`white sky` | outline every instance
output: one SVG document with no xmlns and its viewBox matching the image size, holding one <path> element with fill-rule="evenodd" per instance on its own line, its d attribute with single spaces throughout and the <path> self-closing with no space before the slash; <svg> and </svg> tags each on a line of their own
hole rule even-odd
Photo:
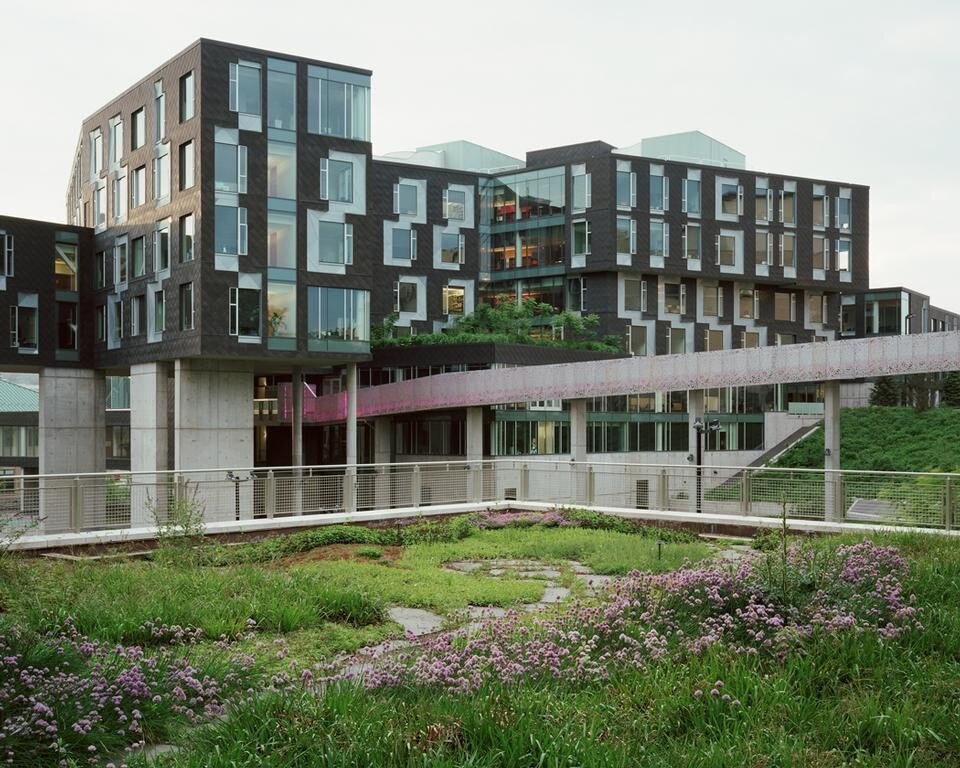
<svg viewBox="0 0 960 768">
<path fill-rule="evenodd" d="M 960 200 L 960 158 L 957 151 L 960 111 L 960 0 L 761 0 L 656 0 L 516 0 L 509 2 L 322 0 L 160 0 L 156 3 L 23 0 L 4 8 L 0 55 L 0 214 L 63 221 L 65 188 L 81 120 L 197 38 L 207 37 L 373 69 L 373 141 L 376 154 L 463 137 L 522 158 L 527 150 L 596 139 L 626 147 L 643 137 L 697 128 L 745 153 L 750 169 L 862 183 L 871 186 L 871 286 L 903 284 L 931 295 L 933 303 L 960 312 L 960 248 L 948 225 Z"/>
</svg>

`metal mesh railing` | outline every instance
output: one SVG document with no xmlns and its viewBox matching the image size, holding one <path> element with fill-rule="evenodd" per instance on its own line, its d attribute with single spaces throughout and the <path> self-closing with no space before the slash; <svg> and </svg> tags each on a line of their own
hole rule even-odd
<svg viewBox="0 0 960 768">
<path fill-rule="evenodd" d="M 145 473 L 27 476 L 3 488 L 0 497 L 0 532 L 32 527 L 38 533 L 143 528 L 167 521 L 178 504 L 188 503 L 210 523 L 329 513 L 470 504 L 507 500 L 672 512 L 779 517 L 921 527 L 952 528 L 960 512 L 957 474 L 835 471 L 697 466 L 563 461 L 534 458 L 343 466 L 295 467 Z"/>
</svg>

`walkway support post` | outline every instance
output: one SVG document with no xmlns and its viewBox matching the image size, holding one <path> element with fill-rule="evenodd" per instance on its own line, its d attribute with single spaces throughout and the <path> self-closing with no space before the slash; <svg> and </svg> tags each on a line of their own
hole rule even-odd
<svg viewBox="0 0 960 768">
<path fill-rule="evenodd" d="M 841 437 L 840 414 L 840 381 L 828 381 L 823 383 L 824 409 L 824 470 L 824 520 L 829 521 L 837 521 L 843 517 L 844 505 L 840 494 L 841 484 L 835 470 L 840 470 L 840 441 Z"/>
<path fill-rule="evenodd" d="M 348 512 L 355 512 L 357 507 L 356 489 L 357 485 L 357 363 L 348 363 L 346 369 L 347 401 L 346 432 L 346 470 L 344 480 L 344 509 Z"/>
<path fill-rule="evenodd" d="M 468 477 L 467 501 L 480 502 L 483 497 L 483 407 L 471 407 L 466 409 L 466 453 Z"/>
<path fill-rule="evenodd" d="M 377 466 L 374 489 L 374 505 L 376 509 L 388 509 L 392 507 L 391 478 L 391 471 L 389 465 L 393 459 L 392 452 L 393 422 L 391 417 L 377 417 L 374 421 L 374 462 Z"/>
<path fill-rule="evenodd" d="M 587 438 L 586 399 L 575 399 L 569 401 L 571 472 L 573 473 L 571 489 L 574 503 L 587 503 L 587 480 L 585 470 Z"/>
</svg>

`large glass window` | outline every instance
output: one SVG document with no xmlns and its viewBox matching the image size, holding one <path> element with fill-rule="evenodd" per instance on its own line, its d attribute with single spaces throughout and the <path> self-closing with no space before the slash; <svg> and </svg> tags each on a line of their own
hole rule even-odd
<svg viewBox="0 0 960 768">
<path fill-rule="evenodd" d="M 573 230 L 573 256 L 579 256 L 589 255 L 590 251 L 590 226 L 589 222 L 583 221 L 573 222 L 572 228 Z"/>
<path fill-rule="evenodd" d="M 583 211 L 591 205 L 591 174 L 587 173 L 572 176 L 573 211 Z"/>
<path fill-rule="evenodd" d="M 790 268 L 795 266 L 795 235 L 791 233 L 785 233 L 781 235 L 781 266 Z"/>
<path fill-rule="evenodd" d="M 288 199 L 296 199 L 296 145 L 277 142 L 269 142 L 267 158 L 267 193 L 269 197 Z"/>
<path fill-rule="evenodd" d="M 296 304 L 296 297 L 297 285 L 291 283 L 269 282 L 267 294 L 267 319 L 268 335 L 272 337 L 287 338 L 296 338 L 297 323 Z"/>
<path fill-rule="evenodd" d="M 136 278 L 144 275 L 146 270 L 145 247 L 145 237 L 138 237 L 130 240 L 130 245 L 132 264 L 132 276 Z"/>
<path fill-rule="evenodd" d="M 295 73 L 277 71 L 272 69 L 268 69 L 267 77 L 268 99 L 268 126 L 272 128 L 296 131 L 296 77 Z"/>
<path fill-rule="evenodd" d="M 308 78 L 308 129 L 311 133 L 335 136 L 363 141 L 370 141 L 370 92 L 368 76 L 314 67 L 310 67 Z"/>
<path fill-rule="evenodd" d="M 180 243 L 180 263 L 194 260 L 195 244 L 195 224 L 194 215 L 191 213 L 180 217 L 179 221 Z"/>
<path fill-rule="evenodd" d="M 448 286 L 443 286 L 442 293 L 442 305 L 443 313 L 447 315 L 462 315 L 464 312 L 465 288 L 461 286 Z"/>
<path fill-rule="evenodd" d="M 335 222 L 317 221 L 318 233 L 318 258 L 321 263 L 332 264 L 353 264 L 353 240 L 352 225 Z"/>
<path fill-rule="evenodd" d="M 321 162 L 321 198 L 334 202 L 353 203 L 353 163 L 346 161 L 323 158 Z"/>
<path fill-rule="evenodd" d="M 646 286 L 644 281 L 640 279 L 628 278 L 624 278 L 624 309 L 627 311 L 646 311 Z"/>
<path fill-rule="evenodd" d="M 296 215 L 292 213 L 273 211 L 267 211 L 267 243 L 268 265 L 272 267 L 296 268 L 297 239 L 296 234 Z"/>
<path fill-rule="evenodd" d="M 561 214 L 565 211 L 565 172 L 563 168 L 549 168 L 496 178 L 492 193 L 491 223 L 504 223 L 552 215 Z"/>
<path fill-rule="evenodd" d="M 145 125 L 145 108 L 141 108 L 133 112 L 131 116 L 131 150 L 135 150 L 141 147 L 145 144 L 145 136 L 146 132 Z"/>
<path fill-rule="evenodd" d="M 617 170 L 616 182 L 617 208 L 630 208 L 636 206 L 636 174 L 632 172 L 624 170 Z"/>
<path fill-rule="evenodd" d="M 369 291 L 339 288 L 310 286 L 308 290 L 308 334 L 311 339 L 349 341 L 369 341 L 369 308 L 370 296 Z M 414 285 L 404 283 L 400 285 Z"/>
<path fill-rule="evenodd" d="M 784 188 L 781 192 L 781 221 L 786 224 L 796 224 L 796 191 L 795 182 L 786 182 Z"/>
<path fill-rule="evenodd" d="M 179 189 L 184 190 L 193 187 L 195 183 L 195 145 L 193 141 L 189 141 L 180 145 L 179 152 Z"/>
<path fill-rule="evenodd" d="M 721 186 L 721 210 L 724 215 L 739 215 L 739 186 L 735 184 L 722 183 Z"/>
<path fill-rule="evenodd" d="M 448 189 L 445 190 L 444 207 L 444 218 L 461 221 L 465 219 L 466 203 L 466 192 L 463 190 Z"/>
<path fill-rule="evenodd" d="M 418 213 L 417 186 L 412 184 L 397 183 L 394 188 L 394 197 L 395 199 L 394 212 L 401 215 L 416 216 Z"/>
<path fill-rule="evenodd" d="M 416 256 L 417 244 L 416 231 L 411 229 L 394 228 L 392 231 L 392 258 L 396 260 L 415 260 Z"/>
<path fill-rule="evenodd" d="M 130 187 L 131 201 L 131 208 L 135 208 L 145 203 L 146 197 L 146 167 L 142 166 L 133 170 Z"/>
<path fill-rule="evenodd" d="M 633 219 L 622 217 L 617 217 L 617 254 L 632 254 L 636 253 L 636 224 Z"/>
<path fill-rule="evenodd" d="M 463 263 L 464 249 L 464 236 L 456 233 L 441 233 L 441 262 L 444 263 L 454 264 Z"/>
<path fill-rule="evenodd" d="M 686 288 L 685 284 L 671 283 L 664 284 L 664 312 L 670 314 L 686 314 Z"/>
<path fill-rule="evenodd" d="M 122 241 L 117 243 L 114 248 L 114 257 L 115 283 L 125 283 L 128 278 L 128 250 L 126 241 Z"/>
<path fill-rule="evenodd" d="M 163 80 L 154 83 L 154 139 L 155 143 L 160 143 L 165 136 L 166 116 L 165 94 L 163 90 Z"/>
<path fill-rule="evenodd" d="M 164 154 L 154 159 L 153 163 L 154 185 L 154 197 L 158 200 L 169 197 L 170 191 L 170 158 L 169 154 Z"/>
<path fill-rule="evenodd" d="M 770 265 L 772 260 L 772 238 L 769 232 L 761 231 L 755 232 L 755 257 L 757 265 Z"/>
<path fill-rule="evenodd" d="M 683 211 L 692 215 L 699 215 L 701 212 L 701 183 L 699 178 L 696 179 L 688 178 L 684 180 Z"/>
<path fill-rule="evenodd" d="M 395 285 L 395 311 L 402 312 L 417 312 L 418 308 L 418 283 L 403 281 L 398 281 Z"/>
<path fill-rule="evenodd" d="M 668 209 L 668 181 L 664 175 L 655 173 L 651 171 L 649 178 L 650 206 L 650 211 L 660 212 Z"/>
<path fill-rule="evenodd" d="M 261 293 L 259 289 L 240 288 L 230 287 L 229 292 L 229 334 L 234 336 L 253 337 L 261 337 Z"/>
<path fill-rule="evenodd" d="M 230 64 L 230 110 L 245 114 L 257 116 L 261 115 L 261 100 L 260 67 L 256 63 L 242 62 Z"/>
<path fill-rule="evenodd" d="M 246 148 L 235 144 L 215 142 L 215 187 L 216 191 L 232 193 L 247 193 L 247 157 Z"/>
<path fill-rule="evenodd" d="M 57 348 L 61 350 L 77 350 L 77 327 L 78 317 L 77 304 L 73 302 L 57 302 L 58 334 Z"/>
<path fill-rule="evenodd" d="M 721 317 L 723 309 L 723 290 L 722 286 L 710 285 L 705 285 L 703 289 L 703 312 L 704 316 L 713 317 Z"/>
<path fill-rule="evenodd" d="M 794 293 L 775 291 L 774 314 L 774 320 L 779 321 L 792 322 L 796 320 L 796 297 Z"/>
<path fill-rule="evenodd" d="M 812 265 L 813 269 L 825 270 L 826 268 L 828 254 L 826 237 L 818 235 L 813 235 L 812 258 Z"/>
<path fill-rule="evenodd" d="M 848 197 L 837 197 L 837 206 L 836 225 L 840 230 L 845 232 L 850 230 L 852 225 L 852 200 Z"/>
<path fill-rule="evenodd" d="M 758 221 L 768 221 L 770 218 L 769 201 L 769 191 L 766 182 L 758 179 L 755 188 L 755 219 Z"/>
<path fill-rule="evenodd" d="M 170 220 L 168 219 L 159 223 L 154 235 L 154 267 L 156 271 L 162 271 L 168 269 L 170 262 Z"/>
<path fill-rule="evenodd" d="M 724 235 L 722 234 L 717 237 L 717 264 L 724 266 L 735 266 L 736 262 L 736 237 L 732 235 Z"/>
<path fill-rule="evenodd" d="M 55 243 L 55 283 L 57 291 L 77 291 L 78 287 L 77 270 L 78 272 L 77 245 L 64 243 Z"/>
<path fill-rule="evenodd" d="M 217 254 L 238 254 L 239 250 L 238 231 L 238 208 L 229 206 L 215 206 L 215 249 Z"/>
<path fill-rule="evenodd" d="M 701 228 L 699 224 L 685 224 L 683 227 L 683 250 L 685 258 L 690 259 L 697 260 L 701 259 Z"/>
<path fill-rule="evenodd" d="M 181 123 L 193 118 L 195 113 L 195 83 L 193 70 L 179 78 L 179 118 Z"/>
<path fill-rule="evenodd" d="M 852 258 L 852 240 L 841 238 L 837 240 L 836 255 L 836 269 L 839 271 L 850 271 Z"/>
<path fill-rule="evenodd" d="M 195 316 L 194 309 L 194 295 L 192 282 L 180 284 L 179 289 L 180 330 L 183 331 L 194 329 Z"/>
<path fill-rule="evenodd" d="M 757 291 L 749 289 L 741 289 L 739 293 L 739 297 L 738 316 L 743 319 L 758 319 L 759 295 Z"/>
</svg>

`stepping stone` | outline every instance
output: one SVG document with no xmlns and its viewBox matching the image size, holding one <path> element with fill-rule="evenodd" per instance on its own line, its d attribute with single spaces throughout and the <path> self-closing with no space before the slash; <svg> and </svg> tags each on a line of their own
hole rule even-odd
<svg viewBox="0 0 960 768">
<path fill-rule="evenodd" d="M 471 618 L 478 619 L 500 618 L 505 616 L 509 613 L 508 609 L 497 606 L 468 606 L 467 613 Z"/>
<path fill-rule="evenodd" d="M 579 562 L 575 561 L 568 561 L 568 565 L 572 571 L 576 574 L 593 574 L 592 570 L 588 567 Z"/>
<path fill-rule="evenodd" d="M 542 569 L 521 571 L 516 574 L 521 578 L 537 579 L 541 578 L 546 579 L 555 579 L 560 577 L 560 571 L 549 569 Z"/>
<path fill-rule="evenodd" d="M 420 609 L 397 606 L 389 609 L 388 614 L 391 620 L 401 625 L 404 630 L 416 636 L 429 634 L 437 631 L 443 626 L 444 618 L 428 611 Z"/>
<path fill-rule="evenodd" d="M 507 570 L 503 568 L 491 568 L 488 573 L 490 577 L 497 577 L 501 576 L 507 572 Z"/>
<path fill-rule="evenodd" d="M 548 586 L 544 591 L 543 595 L 540 600 L 540 604 L 550 604 L 559 602 L 564 598 L 569 595 L 570 591 L 567 587 Z"/>
<path fill-rule="evenodd" d="M 451 569 L 459 572 L 470 573 L 479 570 L 482 566 L 482 564 L 478 562 L 463 561 L 459 562 L 451 562 L 446 564 L 446 569 Z"/>
</svg>

